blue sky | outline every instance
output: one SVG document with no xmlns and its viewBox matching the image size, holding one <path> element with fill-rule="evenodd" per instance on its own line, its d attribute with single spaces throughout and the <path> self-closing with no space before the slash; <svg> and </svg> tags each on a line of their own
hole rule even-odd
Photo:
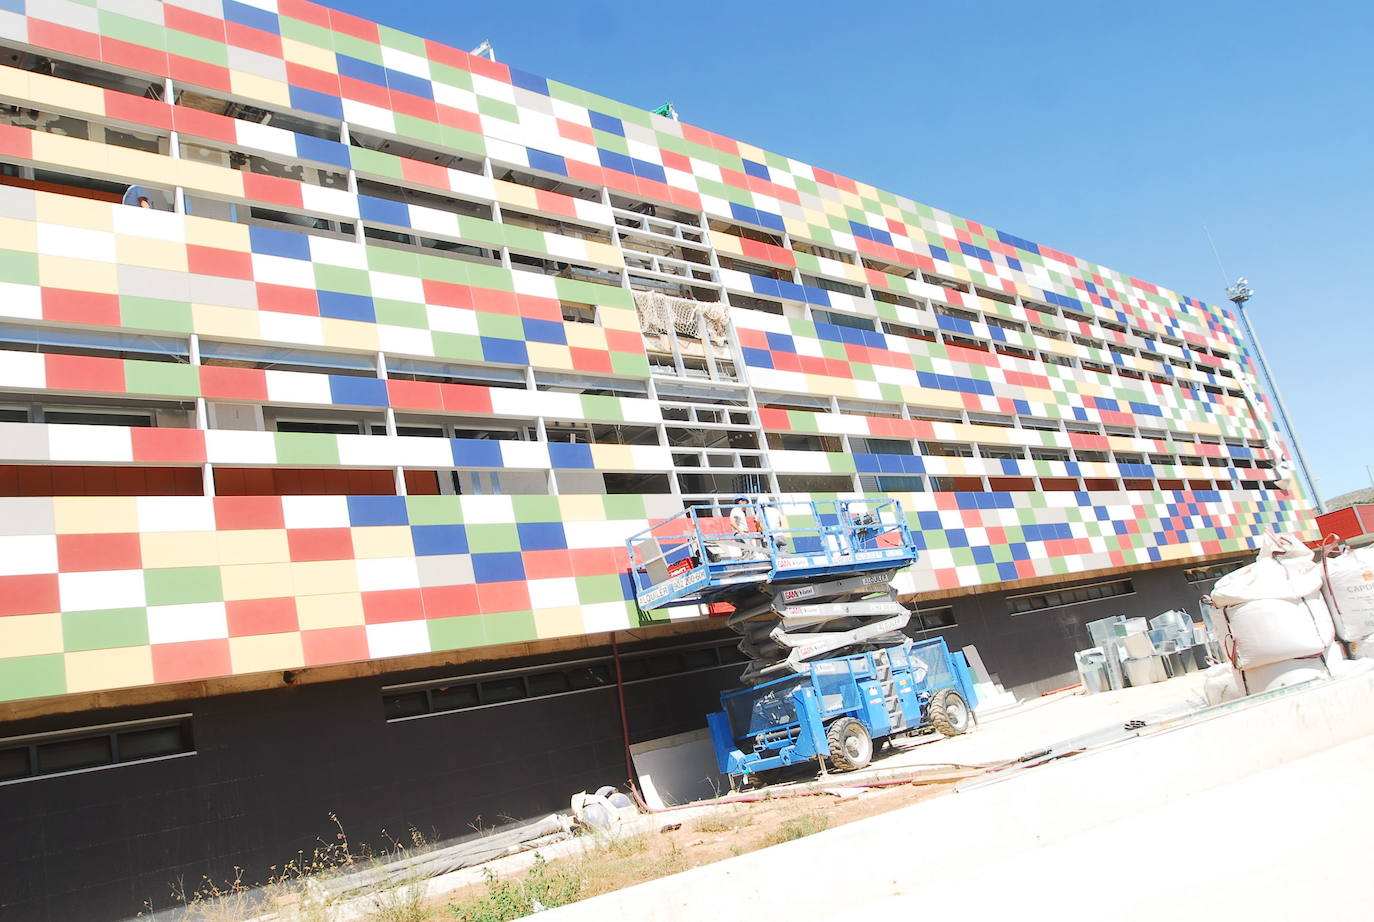
<svg viewBox="0 0 1374 922">
<path fill-rule="evenodd" d="M 1373 160 L 1374 6 L 1362 3 L 1186 2 L 928 3 L 606 3 L 584 0 L 483 3 L 423 0 L 387 5 L 359 0 L 325 0 L 350 12 L 468 49 L 489 37 L 501 62 L 649 109 L 671 99 L 686 121 L 864 181 L 1211 302 L 1224 301 L 1223 278 L 1203 227 L 1209 228 L 1229 276 L 1246 275 L 1257 293 L 1249 308 L 1324 497 L 1371 485 L 1364 466 L 1374 463 L 1374 428 L 1367 402 L 1374 390 L 1374 298 L 1366 278 L 1373 243 L 1374 189 L 1366 173 Z"/>
</svg>

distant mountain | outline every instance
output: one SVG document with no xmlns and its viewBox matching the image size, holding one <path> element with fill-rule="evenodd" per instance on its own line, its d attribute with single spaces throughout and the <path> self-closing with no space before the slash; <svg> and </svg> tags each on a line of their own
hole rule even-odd
<svg viewBox="0 0 1374 922">
<path fill-rule="evenodd" d="M 1329 499 L 1325 503 L 1328 512 L 1334 511 L 1358 504 L 1367 504 L 1374 503 L 1374 487 L 1352 491 Z"/>
</svg>

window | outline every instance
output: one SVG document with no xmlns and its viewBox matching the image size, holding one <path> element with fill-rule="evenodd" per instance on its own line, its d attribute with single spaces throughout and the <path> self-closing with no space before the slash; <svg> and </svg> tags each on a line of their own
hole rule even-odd
<svg viewBox="0 0 1374 922">
<path fill-rule="evenodd" d="M 241 343 L 204 341 L 200 343 L 201 364 L 213 366 L 282 370 L 366 377 L 376 377 L 373 355 L 322 351 L 291 347 Z"/>
<path fill-rule="evenodd" d="M 953 607 L 949 605 L 926 609 L 914 609 L 907 628 L 908 633 L 923 632 L 948 628 L 957 625 Z"/>
<path fill-rule="evenodd" d="M 612 659 L 605 657 L 543 666 L 466 676 L 421 684 L 383 688 L 382 695 L 385 720 L 391 721 L 466 710 L 615 687 L 615 665 Z M 733 640 L 724 643 L 696 644 L 689 647 L 624 654 L 621 659 L 622 680 L 629 684 L 677 675 L 739 665 L 745 660 Z M 0 750 L 0 761 L 6 754 Z"/>
<path fill-rule="evenodd" d="M 1058 608 L 1103 599 L 1134 594 L 1133 582 L 1127 579 L 1060 588 L 1052 591 L 1010 596 L 1006 599 L 1011 614 L 1015 615 L 1054 608 Z"/>
<path fill-rule="evenodd" d="M 194 753 L 189 714 L 175 717 L 161 718 L 16 737 L 0 740 L 0 784 L 29 780 L 41 777 L 116 766 Z"/>
<path fill-rule="evenodd" d="M 561 309 L 562 317 L 565 322 L 572 322 L 596 325 L 598 321 L 597 314 L 597 306 L 590 304 L 567 302 L 561 302 Z"/>
<path fill-rule="evenodd" d="M 811 315 L 814 322 L 821 323 L 827 323 L 833 325 L 871 331 L 875 331 L 875 321 L 868 318 L 858 317 L 836 312 L 812 308 Z"/>
<path fill-rule="evenodd" d="M 1189 583 L 1200 583 L 1215 580 L 1226 574 L 1239 569 L 1247 564 L 1247 560 L 1241 559 L 1203 566 L 1184 569 L 1183 573 L 1185 580 Z"/>
</svg>

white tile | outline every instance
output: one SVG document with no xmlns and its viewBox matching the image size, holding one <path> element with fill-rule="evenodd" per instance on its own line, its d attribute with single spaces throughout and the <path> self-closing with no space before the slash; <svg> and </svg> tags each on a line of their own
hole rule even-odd
<svg viewBox="0 0 1374 922">
<path fill-rule="evenodd" d="M 509 524 L 515 521 L 511 497 L 499 495 L 472 495 L 459 497 L 463 516 L 463 522 L 467 524 Z"/>
<path fill-rule="evenodd" d="M 40 390 L 46 387 L 46 375 L 44 357 L 41 353 L 11 352 L 6 351 L 0 361 L 0 387 L 8 387 Z M 8 307 L 13 306 L 3 300 L 7 294 L 7 288 L 28 289 L 28 286 L 8 286 L 0 285 L 0 312 L 5 312 Z M 38 312 L 34 317 L 41 316 L 41 305 Z M 37 292 L 36 288 L 31 290 Z"/>
<path fill-rule="evenodd" d="M 528 580 L 527 585 L 532 608 L 558 608 L 575 604 L 578 597 L 576 578 L 537 579 Z"/>
<path fill-rule="evenodd" d="M 214 531 L 216 527 L 213 499 L 209 497 L 140 497 L 136 499 L 140 532 L 177 532 Z"/>
<path fill-rule="evenodd" d="M 399 557 L 397 558 L 365 558 L 355 560 L 358 578 L 359 590 L 364 592 L 416 588 L 420 585 L 415 557 Z"/>
<path fill-rule="evenodd" d="M 594 633 L 627 628 L 629 624 L 628 610 L 623 602 L 590 603 L 581 607 L 584 629 L 584 633 Z"/>
<path fill-rule="evenodd" d="M 39 254 L 69 257 L 111 263 L 116 261 L 115 239 L 113 233 L 44 223 L 40 222 L 37 226 L 36 249 Z"/>
<path fill-rule="evenodd" d="M 342 496 L 283 496 L 282 503 L 285 528 L 325 528 L 350 527 L 350 522 L 346 499 Z"/>
<path fill-rule="evenodd" d="M 24 536 L 0 536 L 0 576 L 48 573 L 56 573 L 58 566 L 56 548 L 56 537 L 52 535 L 26 535 Z"/>
<path fill-rule="evenodd" d="M 277 456 L 274 434 L 270 432 L 244 431 L 209 429 L 206 433 L 207 458 L 213 463 L 226 464 L 276 464 Z"/>
<path fill-rule="evenodd" d="M 132 462 L 131 432 L 124 427 L 85 425 L 49 424 L 48 429 L 50 460 L 58 461 Z"/>
<path fill-rule="evenodd" d="M 398 656 L 430 652 L 430 642 L 426 621 L 413 621 L 366 625 L 366 630 L 370 655 L 374 658 Z"/>
<path fill-rule="evenodd" d="M 228 634 L 226 611 L 224 602 L 203 602 L 161 606 L 149 606 L 147 610 L 149 637 L 149 642 L 153 644 L 175 643 L 226 638 Z"/>
<path fill-rule="evenodd" d="M 315 404 L 328 405 L 333 403 L 329 380 L 326 375 L 301 372 L 267 370 L 265 376 L 269 401 L 288 404 Z M 289 411 L 282 410 L 283 414 L 289 415 Z"/>
<path fill-rule="evenodd" d="M 290 343 L 300 345 L 324 345 L 323 327 L 320 318 L 269 311 L 260 311 L 259 316 L 260 331 L 263 341 L 270 342 Z"/>
<path fill-rule="evenodd" d="M 544 469 L 550 466 L 549 454 L 546 444 L 538 442 L 512 441 L 500 441 L 503 466 L 509 469 Z"/>
<path fill-rule="evenodd" d="M 59 573 L 60 604 L 63 611 L 84 611 L 120 608 L 143 607 L 146 602 L 146 597 L 143 570 L 133 570 Z"/>
</svg>

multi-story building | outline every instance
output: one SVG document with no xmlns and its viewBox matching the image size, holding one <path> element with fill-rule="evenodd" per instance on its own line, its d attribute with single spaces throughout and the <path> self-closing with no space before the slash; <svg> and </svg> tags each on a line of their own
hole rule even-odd
<svg viewBox="0 0 1374 922">
<path fill-rule="evenodd" d="M 327 834 L 331 812 L 361 838 L 412 824 L 443 839 L 476 824 L 558 807 L 570 792 L 625 777 L 612 654 L 619 656 L 634 739 L 690 730 L 739 671 L 733 637 L 705 612 L 639 613 L 627 589 L 625 538 L 693 501 L 752 495 L 891 495 L 900 498 L 923 553 L 899 586 L 916 611 L 912 629 L 975 645 L 1008 687 L 1063 685 L 1090 618 L 1187 606 L 1267 528 L 1305 529 L 1310 511 L 1292 484 L 1232 317 L 1223 309 L 781 155 L 301 0 L 0 0 L 0 700 L 0 801 L 6 821 L 0 916 L 36 920 L 117 918 L 169 905 L 168 881 L 264 870 Z"/>
</svg>

